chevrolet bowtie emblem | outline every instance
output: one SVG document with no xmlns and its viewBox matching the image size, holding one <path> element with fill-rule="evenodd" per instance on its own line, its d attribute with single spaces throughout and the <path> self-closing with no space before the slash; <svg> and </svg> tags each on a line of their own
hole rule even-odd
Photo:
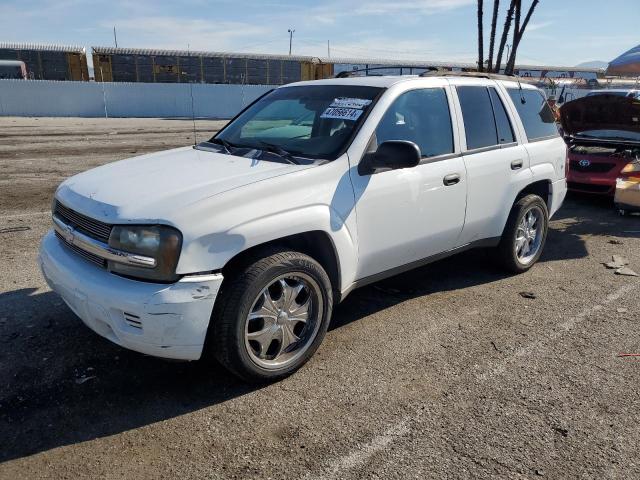
<svg viewBox="0 0 640 480">
<path fill-rule="evenodd" d="M 66 227 L 65 225 L 64 236 L 65 240 L 70 243 L 74 243 L 73 242 L 75 236 L 74 234 L 74 230 L 71 226 L 67 225 Z"/>
</svg>

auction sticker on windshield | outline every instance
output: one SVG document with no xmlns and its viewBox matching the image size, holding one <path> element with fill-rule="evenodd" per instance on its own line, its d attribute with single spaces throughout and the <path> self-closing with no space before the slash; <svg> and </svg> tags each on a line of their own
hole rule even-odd
<svg viewBox="0 0 640 480">
<path fill-rule="evenodd" d="M 348 108 L 329 107 L 325 110 L 321 116 L 321 118 L 328 119 L 336 119 L 356 121 L 361 115 L 364 112 L 360 109 Z"/>
<path fill-rule="evenodd" d="M 362 109 L 372 103 L 372 100 L 367 99 L 351 98 L 339 97 L 341 98 L 335 98 L 330 107 L 346 108 L 355 109 Z"/>
</svg>

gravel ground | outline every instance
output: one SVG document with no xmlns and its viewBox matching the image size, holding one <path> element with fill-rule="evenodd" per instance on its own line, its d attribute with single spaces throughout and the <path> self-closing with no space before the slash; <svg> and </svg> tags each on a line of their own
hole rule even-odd
<svg viewBox="0 0 640 480">
<path fill-rule="evenodd" d="M 615 254 L 626 256 L 635 270 L 640 272 L 640 217 L 618 217 L 609 201 L 571 195 L 553 221 L 541 262 L 526 274 L 508 277 L 494 267 L 485 251 L 473 251 L 353 292 L 335 311 L 332 327 L 318 353 L 307 366 L 287 380 L 260 388 L 245 386 L 212 363 L 173 363 L 123 350 L 89 331 L 45 284 L 36 265 L 38 242 L 51 223 L 47 212 L 53 190 L 63 178 L 96 165 L 137 154 L 191 143 L 192 123 L 176 120 L 17 119 L 0 119 L 0 479 L 69 478 L 305 478 L 309 479 L 410 478 L 640 478 L 640 418 L 639 357 L 618 357 L 621 352 L 640 353 L 640 278 L 618 276 L 601 266 Z M 198 121 L 199 137 L 217 130 L 221 122 Z M 532 292 L 536 298 L 524 298 L 520 292 Z"/>
</svg>

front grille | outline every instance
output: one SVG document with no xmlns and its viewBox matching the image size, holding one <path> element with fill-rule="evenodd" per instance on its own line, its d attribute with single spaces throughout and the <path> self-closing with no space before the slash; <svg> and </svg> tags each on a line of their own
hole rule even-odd
<svg viewBox="0 0 640 480">
<path fill-rule="evenodd" d="M 66 241 L 66 239 L 56 231 L 55 234 L 58 239 L 66 246 L 79 255 L 90 262 L 99 266 L 102 268 L 106 268 L 107 264 L 106 260 L 98 256 L 84 250 Z"/>
<path fill-rule="evenodd" d="M 567 182 L 568 188 L 572 190 L 577 190 L 586 192 L 597 193 L 608 193 L 613 190 L 613 187 L 608 185 L 603 185 L 589 184 L 573 182 Z"/>
<path fill-rule="evenodd" d="M 108 224 L 93 219 L 77 212 L 63 205 L 59 202 L 55 201 L 53 214 L 61 220 L 75 229 L 94 239 L 107 243 L 111 232 L 112 226 Z"/>
<path fill-rule="evenodd" d="M 581 166 L 578 160 L 571 160 L 570 165 L 570 169 L 577 172 L 586 173 L 604 173 L 608 172 L 614 168 L 617 165 L 613 163 L 592 163 L 587 166 Z"/>
</svg>

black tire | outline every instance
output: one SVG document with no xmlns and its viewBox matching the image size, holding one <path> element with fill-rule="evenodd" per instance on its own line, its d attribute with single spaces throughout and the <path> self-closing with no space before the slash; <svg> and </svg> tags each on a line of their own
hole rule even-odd
<svg viewBox="0 0 640 480">
<path fill-rule="evenodd" d="M 256 383 L 272 382 L 290 375 L 306 363 L 316 351 L 325 336 L 331 317 L 333 302 L 331 282 L 327 274 L 319 263 L 305 254 L 276 247 L 262 250 L 255 253 L 234 268 L 224 281 L 214 307 L 207 346 L 213 356 L 228 370 L 245 381 Z M 304 274 L 311 278 L 319 288 L 314 298 L 322 302 L 321 315 L 316 315 L 319 326 L 314 338 L 310 339 L 303 354 L 292 363 L 281 367 L 264 368 L 253 360 L 245 341 L 245 325 L 254 302 L 263 290 L 282 275 L 297 273 Z"/>
<path fill-rule="evenodd" d="M 510 213 L 499 244 L 496 249 L 496 257 L 498 261 L 504 269 L 512 273 L 522 273 L 528 270 L 537 262 L 543 251 L 548 231 L 549 217 L 547 205 L 542 198 L 534 194 L 529 194 L 519 199 L 513 206 Z M 516 253 L 516 238 L 518 227 L 523 218 L 532 208 L 537 208 L 537 211 L 542 212 L 542 231 L 538 234 L 542 235 L 539 246 L 535 255 L 525 263 L 521 261 Z"/>
</svg>

